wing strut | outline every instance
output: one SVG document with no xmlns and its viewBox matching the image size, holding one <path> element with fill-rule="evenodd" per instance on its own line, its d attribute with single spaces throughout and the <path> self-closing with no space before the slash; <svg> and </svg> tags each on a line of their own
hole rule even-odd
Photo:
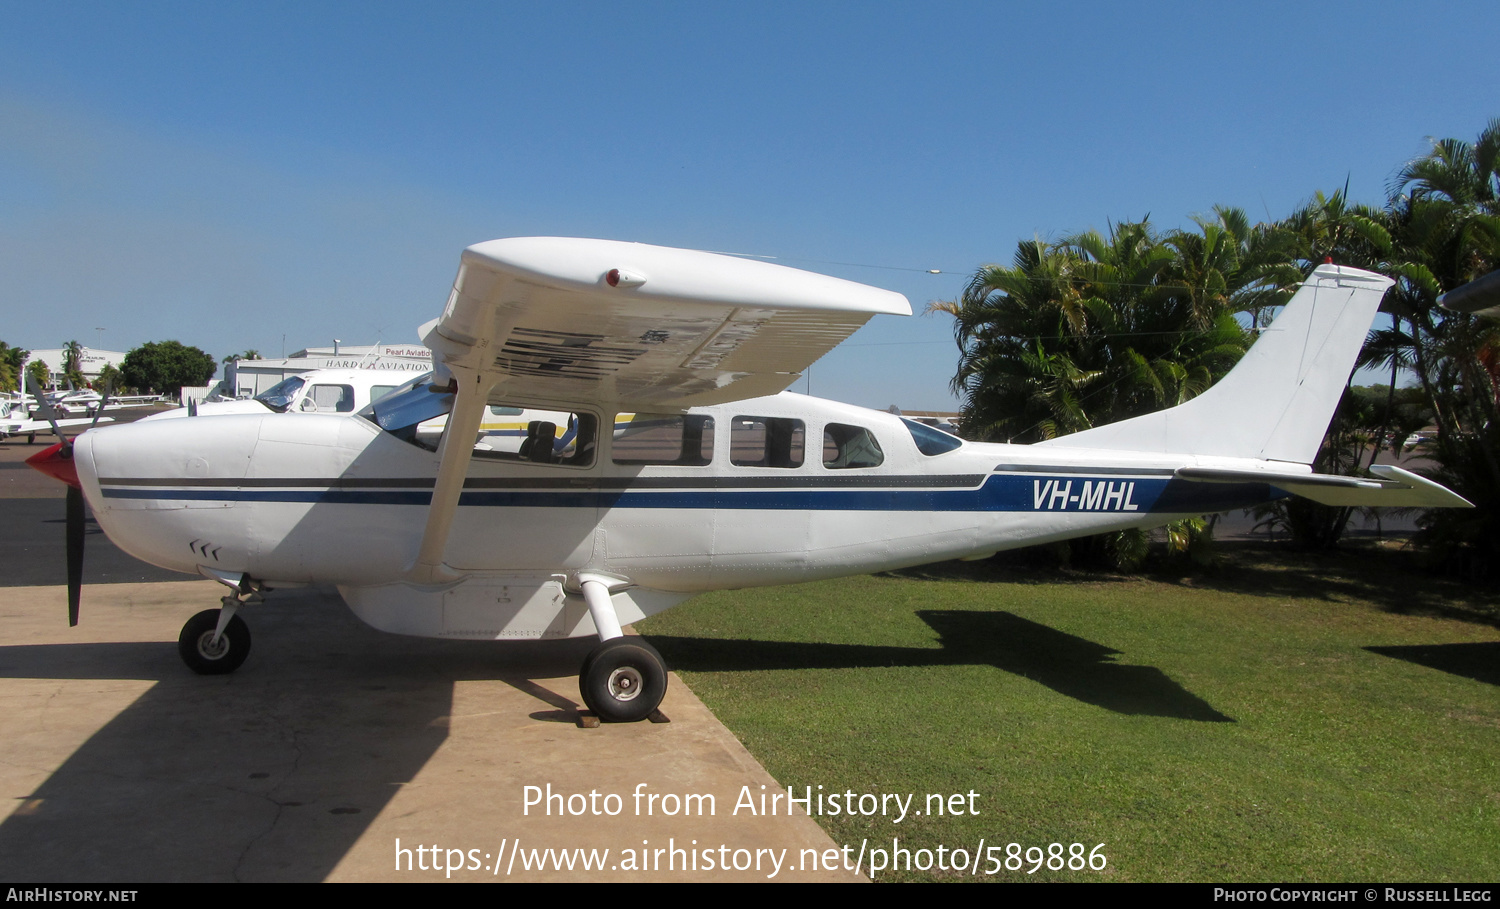
<svg viewBox="0 0 1500 909">
<path fill-rule="evenodd" d="M 439 466 L 423 536 L 417 558 L 406 574 L 413 582 L 421 584 L 443 584 L 458 580 L 460 576 L 444 565 L 443 556 L 466 476 L 490 387 L 480 371 L 453 369 L 458 392 L 439 449 Z"/>
</svg>

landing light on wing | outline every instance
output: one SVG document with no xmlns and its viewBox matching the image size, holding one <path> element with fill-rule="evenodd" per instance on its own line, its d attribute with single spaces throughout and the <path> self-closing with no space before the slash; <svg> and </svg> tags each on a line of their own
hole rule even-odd
<svg viewBox="0 0 1500 909">
<path fill-rule="evenodd" d="M 619 287 L 630 288 L 642 286 L 647 282 L 645 277 L 615 268 L 606 273 L 605 278 L 607 284 L 612 287 Z"/>
</svg>

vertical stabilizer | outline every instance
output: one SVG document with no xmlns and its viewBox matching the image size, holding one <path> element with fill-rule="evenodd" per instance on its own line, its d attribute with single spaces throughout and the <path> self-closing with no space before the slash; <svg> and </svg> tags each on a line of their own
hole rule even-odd
<svg viewBox="0 0 1500 909">
<path fill-rule="evenodd" d="M 1393 281 L 1377 273 L 1325 264 L 1317 268 L 1230 373 L 1202 395 L 1176 407 L 1080 432 L 1043 443 L 1066 447 L 1242 457 L 1310 464 L 1314 459 L 1384 293 Z"/>
</svg>

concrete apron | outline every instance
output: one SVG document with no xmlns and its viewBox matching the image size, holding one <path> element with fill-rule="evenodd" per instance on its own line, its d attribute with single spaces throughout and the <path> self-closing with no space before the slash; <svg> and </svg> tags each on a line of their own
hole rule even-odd
<svg viewBox="0 0 1500 909">
<path fill-rule="evenodd" d="M 733 810 L 743 790 L 753 795 L 783 791 L 674 674 L 662 708 L 670 722 L 580 728 L 576 672 L 589 642 L 530 644 L 434 641 L 381 634 L 359 623 L 330 591 L 286 590 L 241 613 L 251 628 L 254 649 L 245 665 L 230 677 L 196 677 L 178 659 L 175 642 L 184 620 L 218 603 L 219 585 L 192 581 L 86 587 L 79 627 L 68 628 L 63 587 L 0 588 L 0 878 L 8 882 L 646 880 L 857 880 L 849 872 L 801 870 L 817 852 L 820 865 L 836 846 L 801 810 L 766 817 Z"/>
</svg>

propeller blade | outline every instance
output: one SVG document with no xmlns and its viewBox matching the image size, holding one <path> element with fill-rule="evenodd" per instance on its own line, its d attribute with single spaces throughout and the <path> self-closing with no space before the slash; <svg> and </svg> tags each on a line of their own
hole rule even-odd
<svg viewBox="0 0 1500 909">
<path fill-rule="evenodd" d="M 113 392 L 113 379 L 105 387 L 104 393 L 94 414 L 93 420 L 88 429 L 94 429 L 103 413 Z"/>
<path fill-rule="evenodd" d="M 81 593 L 85 519 L 84 498 L 72 460 L 73 444 L 60 430 L 51 402 L 46 400 L 29 374 L 27 379 L 38 402 L 59 441 L 56 445 L 27 460 L 28 464 L 67 483 L 66 504 L 66 535 L 69 619 L 70 626 L 77 626 Z"/>
<path fill-rule="evenodd" d="M 66 503 L 66 531 L 69 627 L 78 625 L 81 591 L 86 521 L 84 499 L 81 488 L 71 485 L 67 488 Z"/>
<path fill-rule="evenodd" d="M 50 400 L 46 399 L 34 378 L 28 374 L 26 379 L 44 417 L 50 424 L 54 433 L 65 448 L 71 449 L 71 443 L 63 434 L 58 424 L 53 406 Z"/>
</svg>

